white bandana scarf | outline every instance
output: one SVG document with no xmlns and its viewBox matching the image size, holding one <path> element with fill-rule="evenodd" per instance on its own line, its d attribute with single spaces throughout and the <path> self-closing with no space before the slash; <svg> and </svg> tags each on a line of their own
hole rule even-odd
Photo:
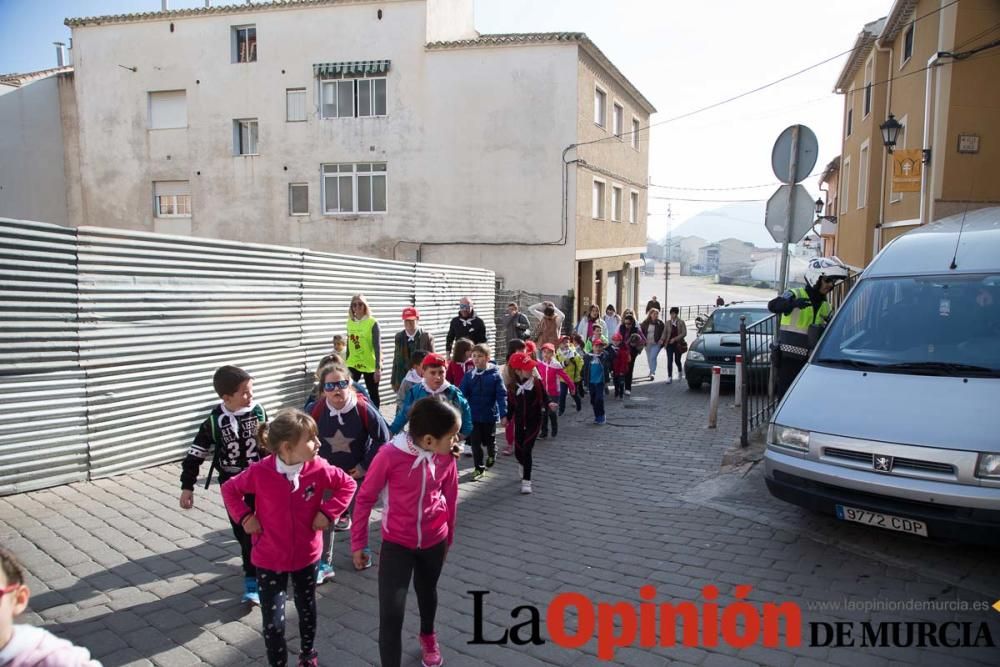
<svg viewBox="0 0 1000 667">
<path fill-rule="evenodd" d="M 236 437 L 240 438 L 239 423 L 237 417 L 247 414 L 253 410 L 254 405 L 231 412 L 226 407 L 224 403 L 220 402 L 220 408 L 222 413 L 219 417 L 218 423 L 220 429 L 225 429 L 228 423 Z"/>
<path fill-rule="evenodd" d="M 279 456 L 275 453 L 275 459 L 277 471 L 285 476 L 292 485 L 292 493 L 296 492 L 299 488 L 299 478 L 304 465 L 304 461 L 294 465 L 285 464 Z"/>
<path fill-rule="evenodd" d="M 414 444 L 408 432 L 404 432 L 399 434 L 392 439 L 392 444 L 398 449 L 416 458 L 411 466 L 411 471 L 423 464 L 426 464 L 432 478 L 436 480 L 436 469 L 434 460 L 435 454 L 419 447 Z"/>
<path fill-rule="evenodd" d="M 452 386 L 446 379 L 440 388 L 436 390 L 432 390 L 427 384 L 426 379 L 422 379 L 421 384 L 425 391 L 431 396 L 435 396 L 441 394 L 447 390 L 448 388 Z"/>
<path fill-rule="evenodd" d="M 338 410 L 332 406 L 327 398 L 326 406 L 329 411 L 330 416 L 338 419 L 340 426 L 344 425 L 343 415 L 348 413 L 357 406 L 357 397 L 355 392 L 349 389 L 346 393 L 347 397 L 344 409 Z"/>
<path fill-rule="evenodd" d="M 534 385 L 534 377 L 530 377 L 527 381 L 523 383 L 519 383 L 516 391 L 516 395 L 521 395 L 532 390 Z"/>
<path fill-rule="evenodd" d="M 415 370 L 411 369 L 407 374 L 403 380 L 412 384 L 420 384 L 422 381 L 422 377 Z"/>
</svg>

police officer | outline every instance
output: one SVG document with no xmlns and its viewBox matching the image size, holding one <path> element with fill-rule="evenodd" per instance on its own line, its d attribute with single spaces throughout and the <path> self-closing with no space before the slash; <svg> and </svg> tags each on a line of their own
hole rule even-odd
<svg viewBox="0 0 1000 667">
<path fill-rule="evenodd" d="M 777 373 L 777 392 L 779 397 L 783 396 L 802 368 L 832 313 L 832 309 L 826 297 L 836 284 L 848 277 L 849 269 L 836 257 L 820 257 L 809 260 L 804 276 L 806 287 L 790 289 L 768 303 L 769 311 L 781 316 L 777 344 L 772 346 L 772 355 Z"/>
</svg>

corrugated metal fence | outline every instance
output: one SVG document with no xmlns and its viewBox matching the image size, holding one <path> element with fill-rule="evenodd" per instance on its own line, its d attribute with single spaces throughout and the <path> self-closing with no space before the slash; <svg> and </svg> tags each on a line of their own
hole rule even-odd
<svg viewBox="0 0 1000 667">
<path fill-rule="evenodd" d="M 256 397 L 270 412 L 282 406 L 302 406 L 317 363 L 329 350 L 332 334 L 345 332 L 350 296 L 362 292 L 382 325 L 384 403 L 392 399 L 389 381 L 395 332 L 401 328 L 400 311 L 413 304 L 422 312 L 422 325 L 442 342 L 460 297 L 468 294 L 478 303 L 492 337 L 495 277 L 491 271 L 317 253 L 299 249 L 88 227 L 76 229 L 0 218 L 0 469 L 0 495 L 123 472 L 182 458 L 198 425 L 218 399 L 211 386 L 212 373 L 220 364 L 238 364 L 254 375 Z"/>
</svg>

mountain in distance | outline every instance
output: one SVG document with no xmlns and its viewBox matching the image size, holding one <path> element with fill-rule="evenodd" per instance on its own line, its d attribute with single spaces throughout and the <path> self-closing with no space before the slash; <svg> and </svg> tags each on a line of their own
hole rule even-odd
<svg viewBox="0 0 1000 667">
<path fill-rule="evenodd" d="M 696 236 L 706 239 L 710 244 L 726 238 L 734 238 L 753 243 L 757 247 L 764 248 L 773 247 L 777 245 L 764 225 L 766 202 L 735 203 L 722 206 L 696 214 L 673 229 L 671 236 Z M 665 241 L 660 239 L 661 244 Z"/>
</svg>

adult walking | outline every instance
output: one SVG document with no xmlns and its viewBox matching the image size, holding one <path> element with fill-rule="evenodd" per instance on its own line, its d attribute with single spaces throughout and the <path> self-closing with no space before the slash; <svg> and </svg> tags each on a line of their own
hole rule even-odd
<svg viewBox="0 0 1000 667">
<path fill-rule="evenodd" d="M 576 327 L 576 332 L 582 337 L 584 341 L 590 341 L 594 334 L 593 332 L 595 323 L 601 321 L 600 309 L 597 304 L 591 304 L 587 311 L 579 321 Z"/>
<path fill-rule="evenodd" d="M 665 324 L 660 318 L 660 311 L 656 308 L 652 308 L 647 312 L 647 316 L 640 325 L 640 329 L 645 336 L 647 342 L 646 351 L 650 374 L 649 379 L 653 380 L 656 372 L 659 352 L 663 349 L 661 342 L 664 335 Z"/>
<path fill-rule="evenodd" d="M 535 339 L 540 349 L 544 344 L 552 344 L 554 348 L 558 346 L 565 314 L 550 301 L 544 301 L 529 307 L 529 313 L 540 321 Z"/>
<path fill-rule="evenodd" d="M 467 296 L 460 299 L 458 315 L 452 319 L 446 339 L 446 352 L 450 355 L 454 341 L 460 338 L 468 338 L 475 344 L 482 344 L 487 342 L 487 336 L 485 324 L 481 318 L 475 313 L 473 300 Z"/>
<path fill-rule="evenodd" d="M 510 302 L 507 306 L 506 313 L 501 319 L 501 326 L 507 341 L 514 340 L 526 340 L 531 336 L 530 323 L 526 315 L 520 311 L 518 304 L 514 302 Z"/>
<path fill-rule="evenodd" d="M 634 316 L 628 309 L 622 319 L 622 323 L 617 332 L 622 335 L 622 345 L 628 345 L 631 358 L 629 362 L 628 371 L 625 377 L 625 396 L 630 396 L 634 373 L 634 368 L 636 360 L 639 354 L 645 346 L 646 342 L 645 337 L 636 322 Z"/>
<path fill-rule="evenodd" d="M 363 294 L 355 294 L 351 299 L 347 326 L 348 342 L 346 363 L 353 379 L 357 383 L 363 376 L 365 385 L 375 407 L 380 407 L 379 386 L 382 370 L 381 340 L 379 323 L 373 316 Z"/>
<path fill-rule="evenodd" d="M 679 307 L 671 307 L 669 313 L 670 317 L 665 326 L 661 343 L 666 349 L 668 368 L 667 384 L 672 384 L 673 368 L 675 361 L 678 371 L 678 379 L 683 378 L 683 368 L 681 364 L 681 356 L 687 349 L 687 344 L 685 339 L 687 334 L 686 323 L 679 318 Z"/>
<path fill-rule="evenodd" d="M 653 295 L 651 300 L 647 302 L 645 310 L 648 316 L 649 310 L 656 309 L 658 312 L 662 311 L 662 306 L 658 300 L 657 296 Z"/>
<path fill-rule="evenodd" d="M 415 351 L 434 352 L 433 335 L 419 327 L 420 314 L 415 307 L 405 307 L 402 312 L 403 330 L 398 332 L 394 338 L 394 352 L 391 379 L 391 385 L 394 392 L 398 392 L 401 385 L 412 365 L 411 361 Z"/>
<path fill-rule="evenodd" d="M 603 319 L 604 325 L 604 330 L 608 336 L 610 336 L 617 332 L 621 324 L 621 318 L 617 313 L 614 305 L 609 304 L 606 309 Z"/>
</svg>

